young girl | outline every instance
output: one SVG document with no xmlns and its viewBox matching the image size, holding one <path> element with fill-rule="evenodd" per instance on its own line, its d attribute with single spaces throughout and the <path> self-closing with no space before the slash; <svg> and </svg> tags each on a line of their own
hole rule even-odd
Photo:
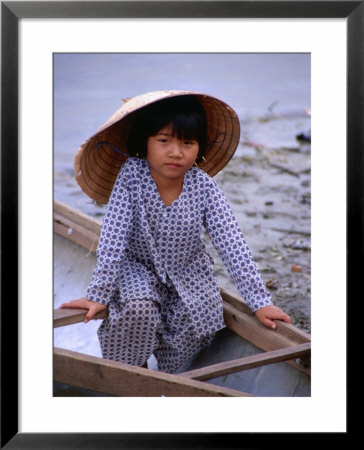
<svg viewBox="0 0 364 450">
<path fill-rule="evenodd" d="M 159 91 L 142 95 L 126 102 L 98 132 L 82 145 L 75 158 L 78 183 L 89 196 L 99 202 L 108 202 L 97 252 L 97 265 L 85 297 L 65 303 L 60 307 L 88 309 L 84 322 L 90 321 L 98 312 L 108 308 L 108 315 L 97 331 L 104 358 L 141 366 L 154 354 L 160 371 L 173 373 L 198 350 L 210 343 L 217 331 L 224 327 L 222 301 L 213 270 L 213 261 L 200 237 L 201 229 L 205 228 L 233 280 L 247 303 L 260 321 L 269 327 L 275 328 L 274 318 L 290 323 L 290 318 L 280 309 L 272 304 L 270 296 L 259 274 L 238 224 L 224 195 L 211 176 L 221 170 L 234 153 L 239 141 L 239 120 L 234 111 L 222 101 L 207 95 L 183 91 Z"/>
</svg>

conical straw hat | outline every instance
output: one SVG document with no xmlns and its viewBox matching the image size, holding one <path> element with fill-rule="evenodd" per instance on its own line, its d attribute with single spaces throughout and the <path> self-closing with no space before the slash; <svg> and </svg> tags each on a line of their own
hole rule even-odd
<svg viewBox="0 0 364 450">
<path fill-rule="evenodd" d="M 74 166 L 76 174 L 76 179 L 82 190 L 91 198 L 99 203 L 107 203 L 116 179 L 122 165 L 128 157 L 127 142 L 135 114 L 142 108 L 152 103 L 171 97 L 186 95 L 193 95 L 197 97 L 205 110 L 207 123 L 207 144 L 204 162 L 200 163 L 199 167 L 211 176 L 217 174 L 228 162 L 232 157 L 238 145 L 240 136 L 240 125 L 238 117 L 231 107 L 222 101 L 207 94 L 178 90 L 156 91 L 137 96 L 125 102 L 108 120 L 97 132 L 81 145 L 74 158 Z"/>
</svg>

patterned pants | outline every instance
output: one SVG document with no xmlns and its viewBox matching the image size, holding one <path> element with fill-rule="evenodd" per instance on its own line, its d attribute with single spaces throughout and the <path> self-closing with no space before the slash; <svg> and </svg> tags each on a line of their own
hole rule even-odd
<svg viewBox="0 0 364 450">
<path fill-rule="evenodd" d="M 209 344 L 215 335 L 197 339 L 190 328 L 188 316 L 174 312 L 170 305 L 162 306 L 153 300 L 141 299 L 135 299 L 124 303 L 112 302 L 109 306 L 109 315 L 102 323 L 98 330 L 98 334 L 103 358 L 109 359 L 134 365 L 142 366 L 153 353 L 158 361 L 159 370 L 168 373 L 174 373 L 198 350 Z"/>
</svg>

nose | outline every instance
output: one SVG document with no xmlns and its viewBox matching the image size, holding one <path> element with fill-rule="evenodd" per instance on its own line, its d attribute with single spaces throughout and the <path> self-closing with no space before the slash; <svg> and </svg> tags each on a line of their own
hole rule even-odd
<svg viewBox="0 0 364 450">
<path fill-rule="evenodd" d="M 182 151 L 180 142 L 177 140 L 173 142 L 172 142 L 169 149 L 169 153 L 170 157 L 176 157 L 180 158 L 182 155 Z"/>
</svg>

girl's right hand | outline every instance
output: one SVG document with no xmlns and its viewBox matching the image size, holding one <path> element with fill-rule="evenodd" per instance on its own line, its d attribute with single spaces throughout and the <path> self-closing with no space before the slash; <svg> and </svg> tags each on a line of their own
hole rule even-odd
<svg viewBox="0 0 364 450">
<path fill-rule="evenodd" d="M 94 316 L 98 313 L 107 309 L 107 306 L 90 300 L 86 297 L 82 297 L 82 298 L 74 300 L 61 304 L 59 308 L 73 308 L 88 309 L 88 311 L 86 315 L 85 314 L 84 322 L 86 323 L 93 319 Z"/>
</svg>

